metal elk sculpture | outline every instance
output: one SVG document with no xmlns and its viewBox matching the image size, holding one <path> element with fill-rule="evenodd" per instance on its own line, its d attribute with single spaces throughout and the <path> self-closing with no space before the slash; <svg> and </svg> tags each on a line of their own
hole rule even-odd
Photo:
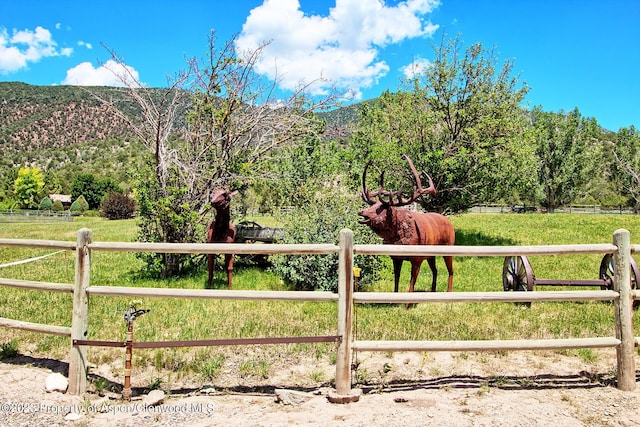
<svg viewBox="0 0 640 427">
<path fill-rule="evenodd" d="M 455 233 L 452 223 L 443 215 L 436 213 L 421 213 L 399 208 L 411 204 L 424 194 L 435 194 L 436 190 L 431 178 L 428 174 L 429 188 L 423 188 L 421 183 L 420 176 L 409 157 L 404 155 L 418 187 L 409 198 L 403 197 L 401 188 L 395 192 L 384 190 L 384 171 L 381 175 L 380 188 L 372 193 L 366 186 L 366 175 L 370 162 L 365 167 L 362 178 L 363 190 L 362 194 L 363 200 L 370 206 L 358 212 L 361 217 L 360 223 L 368 226 L 378 235 L 383 238 L 383 244 L 406 245 L 453 245 L 455 240 Z M 415 283 L 420 271 L 422 263 L 426 258 L 432 272 L 432 292 L 436 291 L 437 270 L 435 256 L 391 256 L 394 270 L 394 292 L 398 291 L 401 268 L 403 261 L 408 260 L 411 264 L 411 277 L 409 291 L 413 293 Z M 452 256 L 443 256 L 449 274 L 448 279 L 447 291 L 452 292 L 453 268 Z"/>
<path fill-rule="evenodd" d="M 238 193 L 237 190 L 230 191 L 224 188 L 217 188 L 212 192 L 211 199 L 211 206 L 215 209 L 216 213 L 215 219 L 209 226 L 207 232 L 207 243 L 233 243 L 235 239 L 236 230 L 230 219 L 230 204 L 232 197 Z M 227 273 L 228 288 L 232 289 L 233 254 L 225 254 L 224 259 L 224 266 Z M 211 287 L 213 278 L 214 262 L 214 254 L 208 254 L 208 287 Z"/>
</svg>

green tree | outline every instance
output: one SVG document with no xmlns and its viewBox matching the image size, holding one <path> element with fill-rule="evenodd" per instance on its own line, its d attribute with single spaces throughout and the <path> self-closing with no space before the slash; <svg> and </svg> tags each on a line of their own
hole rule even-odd
<svg viewBox="0 0 640 427">
<path fill-rule="evenodd" d="M 295 207 L 293 212 L 281 218 L 286 234 L 283 243 L 328 243 L 337 244 L 340 230 L 346 227 L 354 231 L 354 238 L 357 244 L 371 244 L 380 241 L 368 228 L 358 224 L 358 217 L 354 209 L 358 199 L 352 194 L 346 194 L 338 188 L 328 186 L 317 190 L 309 202 Z M 338 267 L 338 254 L 331 255 L 286 255 L 273 257 L 273 270 L 289 284 L 297 290 L 312 290 L 337 291 L 338 281 L 336 274 Z M 382 257 L 356 256 L 353 263 L 363 270 L 360 285 L 376 282 L 383 264 Z"/>
<path fill-rule="evenodd" d="M 89 209 L 89 204 L 83 195 L 81 195 L 73 202 L 76 203 L 77 203 L 82 212 L 83 212 Z"/>
<path fill-rule="evenodd" d="M 275 92 L 275 84 L 258 73 L 255 68 L 266 44 L 251 52 L 237 52 L 234 38 L 219 49 L 212 34 L 209 42 L 208 61 L 189 60 L 189 71 L 178 74 L 166 89 L 156 91 L 140 90 L 141 84 L 127 72 L 128 68 L 113 54 L 114 60 L 122 65 L 120 76 L 129 90 L 130 97 L 138 106 L 143 115 L 133 120 L 115 104 L 110 104 L 131 126 L 150 154 L 151 160 L 148 168 L 139 168 L 137 184 L 135 189 L 140 219 L 139 240 L 150 242 L 202 242 L 205 237 L 204 228 L 210 211 L 209 196 L 214 188 L 221 186 L 244 188 L 261 172 L 264 158 L 272 151 L 320 130 L 313 111 L 327 106 L 328 101 L 312 102 L 306 95 L 308 86 L 302 86 L 287 98 Z M 166 277 L 180 273 L 189 267 L 191 257 L 179 254 L 144 254 L 148 269 Z"/>
<path fill-rule="evenodd" d="M 118 185 L 111 178 L 106 178 L 98 180 L 93 174 L 87 173 L 83 173 L 76 176 L 73 181 L 71 187 L 71 193 L 72 199 L 76 199 L 81 196 L 84 196 L 89 205 L 89 209 L 98 209 L 105 196 L 111 191 L 119 191 Z"/>
<path fill-rule="evenodd" d="M 64 207 L 61 201 L 60 200 L 56 200 L 53 202 L 52 209 L 55 212 L 60 212 L 64 211 Z"/>
<path fill-rule="evenodd" d="M 636 212 L 640 211 L 640 132 L 632 126 L 629 128 L 621 128 L 616 135 L 612 144 L 612 151 L 615 161 L 610 169 L 612 173 L 613 182 L 618 186 L 620 192 L 629 199 L 629 203 Z"/>
<path fill-rule="evenodd" d="M 50 194 L 62 194 L 62 186 L 56 173 L 48 169 L 45 175 L 45 185 L 43 190 L 45 194 L 49 195 Z"/>
<path fill-rule="evenodd" d="M 533 123 L 538 161 L 538 182 L 542 191 L 541 205 L 550 212 L 573 201 L 575 197 L 581 193 L 593 172 L 594 163 L 592 160 L 596 138 L 599 128 L 594 118 L 583 118 L 577 108 L 568 113 L 561 112 L 557 113 L 544 112 L 537 106 L 533 111 Z"/>
<path fill-rule="evenodd" d="M 513 65 L 510 60 L 500 64 L 494 52 L 485 49 L 479 42 L 463 51 L 462 43 L 457 39 L 444 40 L 435 50 L 435 58 L 431 65 L 405 82 L 404 90 L 395 94 L 387 92 L 376 102 L 362 109 L 361 122 L 354 136 L 355 155 L 373 160 L 385 171 L 404 170 L 400 154 L 405 153 L 411 157 L 417 168 L 431 174 L 439 193 L 427 200 L 431 210 L 460 212 L 478 203 L 485 203 L 523 193 L 534 185 L 535 165 L 531 144 L 526 143 L 527 118 L 520 106 L 529 88 L 516 77 L 512 76 Z"/>
<path fill-rule="evenodd" d="M 97 180 L 93 174 L 87 173 L 82 173 L 75 177 L 71 185 L 71 196 L 72 200 L 76 200 L 79 196 L 84 196 L 89 205 L 90 210 L 91 209 L 99 207 L 102 196 Z"/>
<path fill-rule="evenodd" d="M 41 192 L 44 186 L 44 179 L 42 171 L 37 167 L 30 168 L 20 168 L 18 172 L 18 176 L 14 183 L 14 193 L 18 203 L 21 207 L 30 208 L 35 208 L 38 204 L 36 201 L 41 194 Z"/>
<path fill-rule="evenodd" d="M 335 141 L 312 136 L 302 140 L 297 144 L 281 148 L 274 156 L 268 169 L 254 182 L 253 187 L 260 198 L 259 205 L 264 209 L 285 206 L 301 207 L 312 202 L 317 192 L 328 186 L 334 186 L 338 183 L 348 189 L 355 187 L 349 182 L 351 175 L 350 160 L 348 160 L 349 152 Z"/>
<path fill-rule="evenodd" d="M 51 210 L 53 205 L 53 203 L 50 198 L 45 196 L 40 202 L 38 208 L 40 210 Z"/>
</svg>

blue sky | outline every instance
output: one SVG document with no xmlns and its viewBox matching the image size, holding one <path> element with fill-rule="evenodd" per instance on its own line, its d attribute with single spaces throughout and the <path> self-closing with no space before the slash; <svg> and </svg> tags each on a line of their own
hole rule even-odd
<svg viewBox="0 0 640 427">
<path fill-rule="evenodd" d="M 95 0 L 0 0 L 0 81 L 19 81 L 36 85 L 80 84 L 115 84 L 113 74 L 102 69 L 110 57 L 103 44 L 115 51 L 147 86 L 165 86 L 167 76 L 185 68 L 185 57 L 202 57 L 206 54 L 209 31 L 215 29 L 218 40 L 225 41 L 237 33 L 242 46 L 247 48 L 266 40 L 272 40 L 258 69 L 272 77 L 275 63 L 285 91 L 304 80 L 322 76 L 362 99 L 377 97 L 384 90 L 397 90 L 406 67 L 413 62 L 424 63 L 433 58 L 432 44 L 438 44 L 443 35 L 460 35 L 466 46 L 478 42 L 489 48 L 495 46 L 501 58 L 514 60 L 514 70 L 531 88 L 526 101 L 529 107 L 541 105 L 545 111 L 568 111 L 577 107 L 584 116 L 596 118 L 603 127 L 615 131 L 622 127 L 640 126 L 640 2 L 636 0 L 374 0 Z"/>
</svg>

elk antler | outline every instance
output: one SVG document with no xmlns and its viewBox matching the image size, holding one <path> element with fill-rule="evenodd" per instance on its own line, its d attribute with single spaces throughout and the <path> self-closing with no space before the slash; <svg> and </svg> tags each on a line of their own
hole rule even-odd
<svg viewBox="0 0 640 427">
<path fill-rule="evenodd" d="M 424 173 L 428 179 L 429 183 L 429 188 L 423 188 L 421 183 L 420 176 L 413 163 L 411 159 L 405 154 L 403 156 L 407 161 L 409 165 L 416 182 L 417 188 L 413 194 L 410 198 L 405 204 L 411 203 L 421 196 L 425 194 L 436 194 L 437 191 L 431 178 L 428 174 Z"/>
<path fill-rule="evenodd" d="M 421 183 L 420 174 L 416 169 L 411 159 L 405 154 L 402 155 L 407 161 L 416 182 L 417 188 L 410 197 L 406 199 L 402 197 L 402 186 L 395 193 L 390 191 L 381 191 L 381 193 L 389 196 L 389 205 L 394 206 L 404 206 L 412 203 L 421 196 L 425 194 L 436 194 L 437 191 L 433 182 L 430 176 L 426 173 L 429 183 L 429 188 L 423 188 Z M 397 202 L 392 201 L 395 194 Z"/>
<path fill-rule="evenodd" d="M 430 176 L 426 173 L 429 183 L 429 188 L 423 188 L 421 183 L 420 174 L 416 169 L 411 159 L 405 154 L 402 155 L 407 161 L 416 182 L 417 188 L 410 197 L 406 199 L 402 197 L 402 186 L 395 192 L 384 189 L 384 171 L 382 172 L 380 180 L 380 189 L 374 192 L 370 192 L 366 186 L 366 173 L 371 161 L 368 162 L 364 170 L 362 180 L 363 188 L 362 197 L 364 201 L 370 205 L 376 203 L 371 199 L 378 196 L 380 201 L 391 206 L 404 206 L 412 203 L 421 196 L 425 194 L 436 194 L 437 191 L 433 182 Z M 381 196 L 388 196 L 388 201 L 383 201 Z M 398 199 L 394 202 L 394 195 Z"/>
<path fill-rule="evenodd" d="M 361 194 L 363 199 L 367 204 L 372 205 L 376 203 L 371 198 L 376 197 L 384 193 L 384 172 L 382 172 L 380 180 L 380 189 L 372 193 L 368 189 L 366 185 L 366 177 L 367 169 L 371 163 L 371 159 L 366 165 L 363 172 L 362 181 L 363 191 Z"/>
</svg>

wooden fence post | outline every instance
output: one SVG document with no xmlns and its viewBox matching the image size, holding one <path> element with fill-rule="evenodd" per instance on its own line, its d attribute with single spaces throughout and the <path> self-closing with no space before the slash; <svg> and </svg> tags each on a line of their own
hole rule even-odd
<svg viewBox="0 0 640 427">
<path fill-rule="evenodd" d="M 347 228 L 340 231 L 339 240 L 339 276 L 338 291 L 339 295 L 338 306 L 338 334 L 341 338 L 337 351 L 336 366 L 336 394 L 329 394 L 329 401 L 336 403 L 344 403 L 358 401 L 360 394 L 351 392 L 351 366 L 352 344 L 352 320 L 353 298 L 353 232 Z"/>
<path fill-rule="evenodd" d="M 88 228 L 82 228 L 77 235 L 75 275 L 73 301 L 71 335 L 71 346 L 69 358 L 69 393 L 75 395 L 83 394 L 86 390 L 87 370 L 87 346 L 73 346 L 73 340 L 86 340 L 88 332 L 88 295 L 86 291 L 90 281 L 90 264 L 91 252 L 87 245 L 91 243 L 92 233 Z"/>
<path fill-rule="evenodd" d="M 614 268 L 614 290 L 620 293 L 615 303 L 616 338 L 620 339 L 621 344 L 616 347 L 617 363 L 617 388 L 624 391 L 635 391 L 635 341 L 633 325 L 633 302 L 631 294 L 631 272 L 630 261 L 631 255 L 630 232 L 621 228 L 613 233 L 613 244 L 619 249 L 613 254 Z"/>
</svg>

